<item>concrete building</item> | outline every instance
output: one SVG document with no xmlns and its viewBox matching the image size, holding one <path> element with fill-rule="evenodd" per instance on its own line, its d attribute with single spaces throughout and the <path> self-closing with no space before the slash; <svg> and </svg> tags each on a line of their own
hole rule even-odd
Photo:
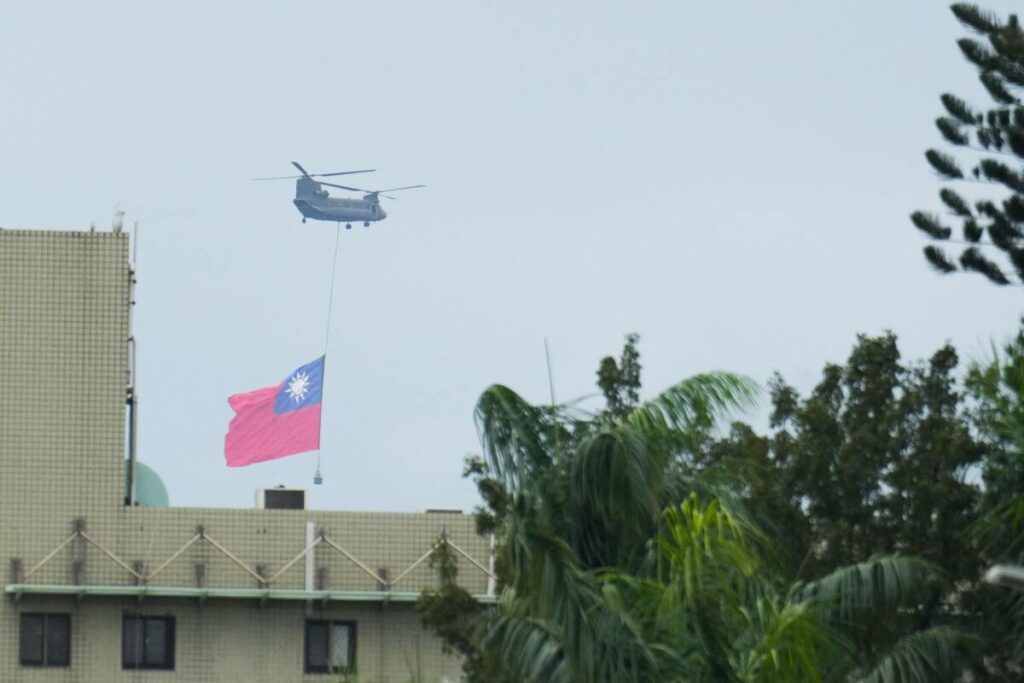
<svg viewBox="0 0 1024 683">
<path fill-rule="evenodd" d="M 142 466 L 125 467 L 132 421 L 131 317 L 133 272 L 129 260 L 127 235 L 119 232 L 56 232 L 0 230 L 0 545 L 7 574 L 0 609 L 0 682 L 64 681 L 110 683 L 117 681 L 336 681 L 341 670 L 360 682 L 458 680 L 459 661 L 441 652 L 440 642 L 420 624 L 413 604 L 420 590 L 437 582 L 425 558 L 439 539 L 447 539 L 459 557 L 461 582 L 484 601 L 494 590 L 489 574 L 490 543 L 476 534 L 471 516 L 454 513 L 393 514 L 314 511 L 302 509 L 203 509 L 162 507 L 159 480 Z"/>
</svg>

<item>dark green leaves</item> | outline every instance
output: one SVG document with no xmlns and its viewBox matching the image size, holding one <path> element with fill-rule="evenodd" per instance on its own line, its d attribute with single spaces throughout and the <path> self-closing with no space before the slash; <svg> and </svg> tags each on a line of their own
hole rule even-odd
<svg viewBox="0 0 1024 683">
<path fill-rule="evenodd" d="M 979 211 L 988 221 L 979 220 L 970 210 L 971 200 L 947 188 L 940 189 L 940 199 L 962 222 L 962 233 L 969 244 L 959 255 L 959 265 L 964 270 L 980 273 L 994 283 L 1002 285 L 1011 283 L 1004 271 L 1006 260 L 1011 262 L 1013 275 L 1024 276 L 1024 271 L 1017 256 L 1024 247 L 1024 176 L 1021 170 L 1024 160 L 1024 108 L 1020 107 L 1017 94 L 1024 85 L 1024 32 L 1013 15 L 1005 24 L 994 14 L 969 3 L 956 3 L 950 9 L 962 24 L 981 35 L 959 39 L 958 44 L 965 58 L 978 68 L 980 81 L 995 103 L 986 110 L 979 110 L 954 94 L 946 93 L 939 97 L 946 114 L 935 121 L 942 138 L 950 145 L 988 152 L 971 167 L 969 179 L 953 157 L 942 151 L 930 148 L 925 155 L 930 166 L 945 180 L 968 180 L 996 185 L 1010 196 L 1000 203 L 987 198 L 978 202 Z M 948 240 L 953 231 L 927 212 L 916 212 L 910 217 L 915 226 L 933 240 Z M 938 247 L 928 246 L 923 250 L 927 262 L 939 272 L 947 273 L 958 270 L 953 260 Z M 1000 251 L 982 252 L 981 245 L 994 246 Z M 990 245 L 981 241 L 986 232 L 991 240 Z"/>
<path fill-rule="evenodd" d="M 934 246 L 930 245 L 923 248 L 923 251 L 926 259 L 935 269 L 942 273 L 950 273 L 957 270 L 956 265 L 951 262 L 942 250 Z"/>
<path fill-rule="evenodd" d="M 1020 101 L 1008 89 L 1004 80 L 993 71 L 984 71 L 980 76 L 981 82 L 995 100 L 1000 103 L 1007 105 L 1016 104 Z"/>
<path fill-rule="evenodd" d="M 893 555 L 879 557 L 843 567 L 798 589 L 797 599 L 815 602 L 826 617 L 841 623 L 852 623 L 860 616 L 917 604 L 925 596 L 930 583 L 938 578 L 941 572 L 939 568 L 924 560 Z"/>
<path fill-rule="evenodd" d="M 981 251 L 976 247 L 969 247 L 961 254 L 960 261 L 960 265 L 966 270 L 971 270 L 983 274 L 992 282 L 999 285 L 1008 285 L 1009 281 L 998 266 L 994 262 L 982 255 Z"/>
<path fill-rule="evenodd" d="M 974 113 L 966 102 L 959 98 L 951 94 L 946 93 L 941 96 L 940 100 L 947 111 L 949 115 L 961 123 L 968 125 L 974 125 L 980 121 L 980 116 Z"/>
<path fill-rule="evenodd" d="M 967 145 L 969 141 L 969 137 L 961 131 L 961 124 L 955 119 L 948 117 L 941 117 L 936 120 L 936 125 L 940 132 L 946 140 L 952 144 L 959 145 Z"/>
<path fill-rule="evenodd" d="M 981 43 L 972 39 L 964 38 L 958 41 L 958 45 L 966 58 L 979 67 L 983 69 L 992 69 L 995 65 L 995 57 L 992 51 Z"/>
<path fill-rule="evenodd" d="M 935 216 L 921 212 L 915 212 L 911 215 L 911 219 L 915 226 L 933 238 L 940 240 L 945 240 L 949 238 L 951 234 L 951 230 L 947 227 L 941 225 Z"/>
<path fill-rule="evenodd" d="M 1012 169 L 1006 163 L 992 159 L 984 159 L 978 164 L 983 176 L 987 179 L 1001 183 L 1014 192 L 1024 192 L 1024 175 Z"/>
<path fill-rule="evenodd" d="M 993 14 L 984 10 L 973 4 L 965 3 L 956 3 L 951 6 L 951 10 L 958 20 L 977 31 L 986 34 L 992 33 L 999 29 L 1001 25 L 997 17 Z"/>
<path fill-rule="evenodd" d="M 925 155 L 927 160 L 934 170 L 944 177 L 950 179 L 958 179 L 963 177 L 963 173 L 951 156 L 934 150 L 928 150 Z"/>
<path fill-rule="evenodd" d="M 942 201 L 956 214 L 963 217 L 969 217 L 973 215 L 969 205 L 961 196 L 954 191 L 948 188 L 943 188 L 939 194 Z"/>
<path fill-rule="evenodd" d="M 962 668 L 958 652 L 966 639 L 963 633 L 947 626 L 939 626 L 915 633 L 900 640 L 887 652 L 882 655 L 874 666 L 854 679 L 854 683 L 934 683 L 940 681 L 957 681 Z"/>
</svg>

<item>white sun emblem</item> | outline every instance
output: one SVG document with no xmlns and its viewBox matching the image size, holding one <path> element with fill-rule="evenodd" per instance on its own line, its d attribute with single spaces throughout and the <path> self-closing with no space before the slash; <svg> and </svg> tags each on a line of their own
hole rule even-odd
<svg viewBox="0 0 1024 683">
<path fill-rule="evenodd" d="M 300 402 L 306 395 L 309 392 L 310 386 L 309 376 L 305 373 L 297 373 L 288 381 L 287 390 L 290 397 L 296 402 Z"/>
</svg>

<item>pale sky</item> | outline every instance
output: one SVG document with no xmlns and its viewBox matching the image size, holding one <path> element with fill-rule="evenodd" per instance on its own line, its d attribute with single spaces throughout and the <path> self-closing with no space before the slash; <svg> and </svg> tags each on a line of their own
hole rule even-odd
<svg viewBox="0 0 1024 683">
<path fill-rule="evenodd" d="M 763 382 L 776 370 L 803 391 L 814 385 L 825 362 L 845 360 L 857 333 L 897 332 L 905 358 L 925 358 L 947 340 L 973 359 L 1015 330 L 1024 291 L 994 288 L 977 275 L 939 277 L 920 256 L 924 241 L 907 219 L 914 209 L 938 209 L 938 183 L 922 155 L 941 140 L 933 125 L 945 90 L 988 102 L 954 40 L 964 33 L 943 2 L 819 2 L 334 2 L 306 2 L 18 3 L 6 7 L 0 27 L 0 227 L 76 229 L 108 225 L 117 206 L 140 224 L 135 332 L 139 344 L 140 458 L 162 475 L 175 505 L 249 507 L 255 488 L 280 484 L 309 488 L 312 507 L 357 510 L 471 509 L 477 499 L 472 485 L 460 479 L 462 457 L 479 449 L 471 413 L 480 391 L 499 381 L 537 402 L 549 400 L 543 341 L 549 339 L 559 400 L 592 393 L 598 359 L 619 352 L 625 332 L 639 331 L 647 397 L 689 374 L 716 369 L 737 371 Z M 314 172 L 373 167 L 379 172 L 351 182 L 379 187 L 426 183 L 387 205 L 388 220 L 342 233 L 325 388 L 322 487 L 312 487 L 312 454 L 239 469 L 225 468 L 222 451 L 231 394 L 279 383 L 292 370 L 322 353 L 335 225 L 300 221 L 290 181 L 253 183 L 251 177 L 290 174 L 293 158 Z M 1016 4 L 1003 0 L 985 5 L 1003 13 Z"/>
</svg>

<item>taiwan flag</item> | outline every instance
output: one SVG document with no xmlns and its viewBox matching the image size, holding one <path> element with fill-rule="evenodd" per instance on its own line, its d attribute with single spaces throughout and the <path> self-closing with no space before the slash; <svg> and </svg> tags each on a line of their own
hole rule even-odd
<svg viewBox="0 0 1024 683">
<path fill-rule="evenodd" d="M 231 396 L 227 401 L 236 414 L 229 425 L 225 440 L 225 459 L 228 467 L 237 467 L 319 449 L 322 389 L 325 357 L 321 357 L 297 369 L 278 385 Z"/>
</svg>

